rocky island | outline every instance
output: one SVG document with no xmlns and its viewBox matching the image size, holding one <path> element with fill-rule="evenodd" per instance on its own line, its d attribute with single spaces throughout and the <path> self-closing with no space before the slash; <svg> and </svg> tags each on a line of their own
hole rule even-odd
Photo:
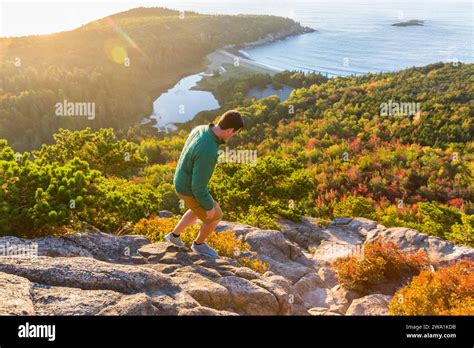
<svg viewBox="0 0 474 348">
<path fill-rule="evenodd" d="M 404 27 L 409 26 L 424 26 L 424 22 L 425 21 L 416 19 L 412 19 L 410 20 L 404 21 L 392 24 L 392 26 Z"/>
</svg>

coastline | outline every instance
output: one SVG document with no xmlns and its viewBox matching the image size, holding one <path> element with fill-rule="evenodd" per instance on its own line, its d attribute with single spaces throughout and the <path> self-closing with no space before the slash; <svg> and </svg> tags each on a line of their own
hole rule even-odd
<svg viewBox="0 0 474 348">
<path fill-rule="evenodd" d="M 294 36 L 314 32 L 317 30 L 308 27 L 304 27 L 298 24 L 296 24 L 288 30 L 273 34 L 269 34 L 263 38 L 258 40 L 240 45 L 227 45 L 207 55 L 206 58 L 208 62 L 206 71 L 203 73 L 212 74 L 217 69 L 221 74 L 226 72 L 224 64 L 228 64 L 235 65 L 237 62 L 239 66 L 249 69 L 258 73 L 268 74 L 272 76 L 280 72 L 284 71 L 284 69 L 279 68 L 256 62 L 239 51 L 242 49 L 265 45 Z"/>
<path fill-rule="evenodd" d="M 189 76 L 198 74 L 205 78 L 213 75 L 216 70 L 225 78 L 229 77 L 236 74 L 240 75 L 258 73 L 263 74 L 267 74 L 272 76 L 285 70 L 279 68 L 256 62 L 239 50 L 246 48 L 254 47 L 268 44 L 294 36 L 317 31 L 311 28 L 302 26 L 296 23 L 289 29 L 273 34 L 269 34 L 258 40 L 239 45 L 231 44 L 224 46 L 207 55 L 201 64 L 205 67 L 200 72 L 192 74 L 186 74 L 180 78 L 180 80 Z M 141 125 L 147 127 L 157 128 L 154 107 L 153 108 L 153 113 L 143 119 Z M 198 85 L 190 88 L 190 90 L 197 90 L 206 91 L 213 93 L 212 89 L 204 88 Z M 172 124 L 175 128 L 179 123 L 173 122 Z M 161 93 L 157 98 L 163 94 Z"/>
<path fill-rule="evenodd" d="M 217 70 L 223 75 L 226 71 L 224 65 L 226 64 L 235 65 L 238 61 L 238 66 L 254 71 L 256 73 L 260 73 L 272 75 L 272 76 L 285 70 L 258 63 L 252 60 L 230 52 L 228 50 L 220 49 L 212 53 L 207 56 L 208 63 L 207 68 L 205 72 L 207 74 L 213 74 L 214 71 Z"/>
</svg>

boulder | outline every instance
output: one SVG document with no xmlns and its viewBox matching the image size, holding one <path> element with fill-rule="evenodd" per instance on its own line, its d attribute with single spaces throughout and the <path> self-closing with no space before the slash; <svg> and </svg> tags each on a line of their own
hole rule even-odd
<svg viewBox="0 0 474 348">
<path fill-rule="evenodd" d="M 301 296 L 293 284 L 289 280 L 282 276 L 273 274 L 270 272 L 266 272 L 264 276 L 265 281 L 277 285 L 282 288 L 285 294 L 285 298 L 290 305 L 290 314 L 297 315 L 308 315 L 307 309 L 303 300 Z"/>
<path fill-rule="evenodd" d="M 344 312 L 348 307 L 347 303 L 343 301 L 332 292 L 328 282 L 321 278 L 321 276 L 316 273 L 311 273 L 306 275 L 297 282 L 295 283 L 294 287 L 303 300 L 304 304 L 307 309 L 317 307 L 331 308 L 331 310 Z"/>
<path fill-rule="evenodd" d="M 363 218 L 349 219 L 351 218 L 337 218 L 326 227 L 320 225 L 314 218 L 302 217 L 301 222 L 296 223 L 288 220 L 281 220 L 280 225 L 283 234 L 296 243 L 305 248 L 312 246 L 318 245 L 324 241 L 340 244 L 356 245 L 360 244 L 365 240 L 365 236 L 368 231 L 381 226 L 377 222 Z"/>
<path fill-rule="evenodd" d="M 228 276 L 215 279 L 210 279 L 195 272 L 180 273 L 172 278 L 177 281 L 183 289 L 202 305 L 211 308 L 247 315 L 266 315 L 285 314 L 289 312 L 289 306 L 285 305 L 286 298 L 284 290 L 273 284 L 260 280 L 249 280 L 235 276 Z"/>
<path fill-rule="evenodd" d="M 474 260 L 474 249 L 466 246 L 456 245 L 455 244 L 437 237 L 425 234 L 409 228 L 399 227 L 392 227 L 394 228 L 376 229 L 369 233 L 366 242 L 372 242 L 376 240 L 381 240 L 382 242 L 386 242 L 390 241 L 395 243 L 403 250 L 413 252 L 421 249 L 426 251 L 429 258 L 439 265 L 443 265 L 451 263 L 464 258 Z"/>
<path fill-rule="evenodd" d="M 0 272 L 0 315 L 36 315 L 33 303 L 32 291 L 33 287 L 31 282 L 24 278 L 11 274 Z"/>
<path fill-rule="evenodd" d="M 165 294 L 157 293 L 150 296 L 152 298 L 154 307 L 156 307 L 159 311 L 160 315 L 180 315 L 183 311 L 187 311 L 195 308 L 201 305 L 187 293 L 183 291 L 170 296 Z"/>
<path fill-rule="evenodd" d="M 313 252 L 312 258 L 314 262 L 315 262 L 321 266 L 328 266 L 332 263 L 338 258 L 347 257 L 361 252 L 363 244 L 359 243 L 351 244 L 343 242 L 342 243 L 331 241 L 323 241 Z"/>
<path fill-rule="evenodd" d="M 354 300 L 346 311 L 346 315 L 376 315 L 389 315 L 388 305 L 393 296 L 378 294 L 372 294 Z"/>
<path fill-rule="evenodd" d="M 312 268 L 307 267 L 293 261 L 283 262 L 279 262 L 265 256 L 260 256 L 259 258 L 266 263 L 270 265 L 272 271 L 276 274 L 283 276 L 292 282 L 296 282 L 307 274 L 314 272 Z"/>
<path fill-rule="evenodd" d="M 281 287 L 268 281 L 256 272 L 239 264 L 234 260 L 224 257 L 217 259 L 202 258 L 191 252 L 187 252 L 168 243 L 155 243 L 140 248 L 139 253 L 147 258 L 151 262 L 143 267 L 164 271 L 201 305 L 221 311 L 227 311 L 242 314 L 256 315 L 269 313 L 278 314 L 286 314 L 291 312 L 287 294 Z M 162 263 L 179 262 L 181 267 L 164 268 Z"/>
<path fill-rule="evenodd" d="M 54 237 L 43 237 L 29 240 L 10 236 L 0 238 L 0 256 L 10 256 L 1 251 L 19 249 L 19 247 L 36 246 L 37 251 L 35 256 L 66 257 L 91 257 L 105 261 L 116 260 L 126 261 L 136 254 L 138 249 L 142 246 L 151 243 L 147 237 L 139 235 L 129 235 L 117 236 L 101 232 L 86 224 L 85 231 L 70 233 L 58 238 Z"/>
<path fill-rule="evenodd" d="M 280 305 L 281 305 L 275 295 L 262 287 L 257 285 L 255 281 L 250 281 L 234 276 L 229 276 L 217 280 L 218 284 L 226 288 L 229 292 L 230 296 L 224 309 L 233 311 L 240 314 L 251 315 L 266 315 L 287 314 L 285 313 L 281 313 Z"/>
<path fill-rule="evenodd" d="M 117 236 L 97 231 L 91 232 L 81 232 L 65 234 L 62 238 L 72 242 L 76 245 L 81 247 L 91 253 L 94 258 L 105 261 L 113 260 L 131 256 L 136 254 L 138 249 L 143 246 L 150 243 L 149 239 L 147 237 L 140 235 L 129 235 Z"/>
<path fill-rule="evenodd" d="M 286 290 L 277 284 L 272 283 L 262 279 L 254 279 L 250 281 L 256 285 L 272 294 L 276 299 L 279 305 L 278 314 L 281 315 L 285 315 L 293 313 L 294 309 L 292 305 L 292 297 L 285 291 Z"/>
<path fill-rule="evenodd" d="M 155 315 L 166 314 L 161 312 L 158 308 L 154 306 L 153 300 L 145 294 L 141 293 L 137 294 L 129 295 L 124 296 L 115 304 L 104 309 L 97 314 L 100 315 L 121 315 L 136 316 Z"/>
<path fill-rule="evenodd" d="M 307 308 L 318 307 L 330 308 L 335 306 L 335 302 L 330 289 L 324 288 L 316 287 L 302 294 L 300 293 Z"/>
<path fill-rule="evenodd" d="M 87 250 L 75 244 L 75 243 L 62 238 L 48 237 L 43 237 L 31 240 L 8 236 L 6 237 L 0 237 L 0 249 L 6 251 L 0 253 L 1 256 L 15 256 L 15 250 L 24 252 L 28 249 L 32 251 L 34 250 L 35 256 L 67 257 L 75 257 L 77 256 L 92 257 L 94 256 Z M 27 256 L 24 253 L 23 256 Z"/>
<path fill-rule="evenodd" d="M 349 290 L 339 285 L 335 285 L 331 290 L 332 296 L 334 303 L 331 307 L 332 311 L 344 314 L 346 313 L 353 300 L 362 297 L 362 295 L 354 291 Z"/>
<path fill-rule="evenodd" d="M 248 268 L 244 267 L 232 267 L 231 270 L 231 272 L 235 274 L 236 276 L 249 280 L 253 280 L 258 279 L 260 278 L 260 274 Z"/>
<path fill-rule="evenodd" d="M 320 267 L 317 273 L 320 279 L 320 282 L 324 288 L 331 288 L 337 285 L 338 283 L 335 272 L 332 268 L 328 267 Z"/>
<path fill-rule="evenodd" d="M 377 222 L 366 218 L 359 217 L 351 219 L 346 225 L 338 224 L 338 225 L 349 231 L 357 233 L 362 236 L 366 238 L 368 233 L 375 230 L 382 230 L 386 228 Z"/>
<path fill-rule="evenodd" d="M 347 218 L 336 218 L 331 224 L 326 227 L 316 230 L 318 237 L 321 241 L 317 247 L 313 249 L 312 259 L 320 265 L 327 265 L 333 262 L 338 258 L 342 257 L 346 257 L 360 252 L 364 243 L 368 232 L 383 227 L 376 222 L 368 219 L 362 218 L 351 219 Z"/>
<path fill-rule="evenodd" d="M 158 262 L 166 253 L 171 253 L 183 251 L 178 247 L 170 243 L 166 242 L 157 242 L 159 243 L 147 244 L 141 247 L 137 250 L 138 254 L 146 258 L 154 257 L 150 261 Z"/>
<path fill-rule="evenodd" d="M 323 227 L 319 225 L 315 218 L 308 217 L 302 217 L 299 222 L 295 222 L 290 220 L 284 219 L 280 220 L 279 225 L 284 236 L 301 247 L 307 249 L 311 247 L 319 244 L 324 238 L 323 232 Z"/>
<path fill-rule="evenodd" d="M 250 244 L 252 250 L 255 251 L 260 259 L 270 265 L 272 272 L 282 275 L 294 282 L 306 274 L 313 271 L 313 262 L 307 258 L 299 247 L 295 244 L 287 240 L 281 232 L 272 230 L 255 230 L 245 235 L 245 241 Z"/>
<path fill-rule="evenodd" d="M 209 307 L 222 310 L 226 310 L 230 307 L 226 304 L 233 299 L 230 299 L 230 291 L 225 287 L 206 277 L 195 272 L 181 272 L 173 277 L 173 280 L 177 282 L 180 286 L 182 288 L 200 304 Z"/>
<path fill-rule="evenodd" d="M 107 307 L 115 304 L 121 299 L 123 295 L 117 292 L 109 290 L 84 290 L 77 288 L 70 287 L 48 286 L 35 284 L 34 291 L 35 307 L 38 315 L 96 315 Z"/>
<path fill-rule="evenodd" d="M 354 218 L 356 219 L 344 220 L 345 225 L 338 219 L 335 220 L 321 231 L 321 236 L 323 240 L 330 241 L 341 244 L 357 245 L 362 243 L 365 239 L 368 232 L 374 229 L 381 228 L 383 227 L 376 222 L 365 218 Z"/>
<path fill-rule="evenodd" d="M 320 288 L 323 287 L 323 282 L 319 275 L 317 273 L 313 272 L 307 274 L 299 279 L 298 281 L 294 283 L 294 287 L 299 294 L 302 295 L 316 288 Z"/>
<path fill-rule="evenodd" d="M 37 257 L 20 258 L 16 257 L 4 257 L 0 258 L 0 272 L 18 275 L 41 284 L 73 287 L 88 290 L 112 290 L 124 293 L 134 293 L 142 291 L 146 289 L 160 289 L 166 292 L 174 292 L 179 291 L 179 287 L 167 276 L 153 270 L 134 266 L 116 264 L 108 263 L 94 259 L 85 257 L 60 257 L 54 258 L 41 256 Z"/>
</svg>

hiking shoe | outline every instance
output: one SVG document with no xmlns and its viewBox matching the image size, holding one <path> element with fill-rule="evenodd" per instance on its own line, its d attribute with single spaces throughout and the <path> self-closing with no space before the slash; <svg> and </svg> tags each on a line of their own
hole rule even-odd
<svg viewBox="0 0 474 348">
<path fill-rule="evenodd" d="M 214 259 L 219 257 L 218 253 L 213 249 L 206 244 L 207 243 L 199 244 L 199 245 L 194 242 L 193 243 L 191 249 L 198 254 L 202 256 L 211 257 L 209 258 L 214 258 Z"/>
<path fill-rule="evenodd" d="M 180 237 L 176 237 L 170 232 L 164 237 L 165 241 L 166 241 L 172 244 L 181 248 L 187 249 L 187 248 L 183 242 Z"/>
</svg>

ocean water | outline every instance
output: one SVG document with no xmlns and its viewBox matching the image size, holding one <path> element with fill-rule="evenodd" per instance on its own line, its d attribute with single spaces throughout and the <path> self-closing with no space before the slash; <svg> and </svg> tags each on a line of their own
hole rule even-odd
<svg viewBox="0 0 474 348">
<path fill-rule="evenodd" d="M 314 28 L 319 32 L 289 38 L 283 41 L 247 50 L 248 55 L 256 61 L 285 70 L 314 70 L 339 75 L 384 71 L 393 71 L 413 66 L 420 66 L 439 61 L 453 61 L 474 62 L 473 29 L 474 23 L 473 0 L 467 0 L 130 0 L 105 0 L 80 2 L 64 2 L 40 0 L 19 1 L 13 0 L 2 0 L 0 6 L 0 36 L 36 34 L 72 29 L 95 19 L 114 13 L 141 6 L 159 6 L 210 14 L 268 14 L 292 18 L 304 25 Z M 393 23 L 411 19 L 425 20 L 425 26 L 405 27 L 392 27 Z"/>
<path fill-rule="evenodd" d="M 191 10 L 202 13 L 223 14 L 268 14 L 288 17 L 317 30 L 317 32 L 293 37 L 267 45 L 245 50 L 254 61 L 285 70 L 319 71 L 331 75 L 361 74 L 369 72 L 394 71 L 413 66 L 421 66 L 439 61 L 448 62 L 457 61 L 474 63 L 473 28 L 474 24 L 473 1 L 469 0 L 286 0 L 194 0 L 176 0 L 172 2 L 160 1 L 162 5 L 186 11 Z M 395 27 L 390 24 L 411 19 L 424 20 L 424 26 Z"/>
<path fill-rule="evenodd" d="M 244 50 L 244 53 L 257 62 L 282 70 L 320 71 L 330 76 L 360 74 L 370 72 L 395 71 L 414 66 L 421 66 L 436 62 L 474 62 L 473 49 L 473 3 L 469 0 L 327 0 L 295 0 L 220 0 L 174 0 L 173 2 L 161 1 L 157 4 L 181 10 L 212 14 L 269 14 L 292 18 L 304 25 L 316 29 L 317 32 L 295 36 L 262 46 Z M 190 90 L 202 76 L 198 74 L 187 77 L 166 93 L 160 96 L 154 103 L 155 114 L 150 117 L 157 119 L 159 127 L 172 127 L 172 122 L 181 122 L 191 119 L 200 111 L 216 109 L 219 105 L 210 92 Z M 259 98 L 279 93 L 281 100 L 285 100 L 291 90 L 277 91 L 268 88 L 263 90 L 253 89 L 248 95 Z M 424 26 L 396 27 L 391 24 L 411 19 L 424 20 Z"/>
</svg>

